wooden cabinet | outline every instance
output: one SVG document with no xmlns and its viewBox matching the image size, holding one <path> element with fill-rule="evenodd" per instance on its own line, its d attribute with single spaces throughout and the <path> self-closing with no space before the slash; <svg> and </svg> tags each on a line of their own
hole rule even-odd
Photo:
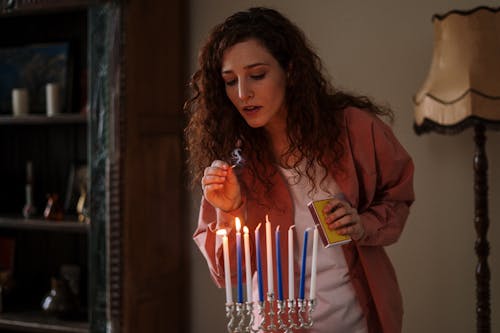
<svg viewBox="0 0 500 333">
<path fill-rule="evenodd" d="M 4 244 L 3 251 L 14 251 L 13 266 L 2 268 L 12 273 L 13 287 L 2 289 L 2 311 L 0 315 L 0 331 L 67 332 L 89 332 L 88 314 L 89 272 L 88 257 L 90 224 L 78 223 L 73 199 L 75 194 L 70 183 L 72 171 L 77 165 L 81 167 L 88 163 L 88 115 L 86 107 L 87 85 L 85 81 L 87 69 L 87 11 L 81 8 L 68 10 L 63 15 L 54 10 L 38 12 L 24 4 L 8 1 L 3 3 L 0 30 L 4 32 L 0 41 L 0 83 L 1 87 L 0 134 L 0 242 Z M 50 291 L 52 278 L 62 278 L 64 267 L 72 267 L 77 270 L 74 290 L 77 295 L 78 309 L 74 309 L 70 319 L 63 319 L 42 312 L 42 301 Z M 45 84 L 55 77 L 47 71 L 62 72 L 65 84 L 60 100 L 61 105 L 60 114 L 48 117 L 45 108 Z M 13 116 L 10 90 L 15 87 L 28 89 L 29 114 Z M 64 211 L 63 221 L 45 220 L 44 215 L 48 194 L 56 194 Z M 31 163 L 32 185 L 32 201 L 37 210 L 34 215 L 25 218 L 22 213 L 26 201 L 27 163 Z M 64 60 L 54 66 L 50 63 L 55 57 L 45 55 L 56 50 L 58 55 L 64 55 Z M 64 46 L 64 50 L 59 53 L 58 46 Z"/>
<path fill-rule="evenodd" d="M 188 225 L 185 220 L 185 181 L 182 134 L 183 122 L 182 108 L 185 82 L 185 9 L 182 0 L 165 1 L 0 0 L 0 31 L 8 32 L 0 40 L 0 50 L 27 46 L 66 43 L 68 47 L 65 106 L 60 115 L 47 118 L 43 104 L 33 105 L 31 115 L 13 116 L 9 110 L 0 112 L 0 236 L 15 241 L 14 278 L 19 297 L 7 303 L 0 315 L 0 332 L 7 332 L 185 332 L 189 330 L 188 281 L 188 248 L 191 244 Z M 69 320 L 44 315 L 40 310 L 41 301 L 50 288 L 51 277 L 57 275 L 62 266 L 80 267 L 80 311 Z M 58 193 L 65 204 L 71 171 L 75 165 L 88 167 L 88 224 L 77 222 L 73 205 L 68 207 L 63 221 L 46 221 L 42 215 L 48 193 Z M 34 202 L 39 214 L 26 220 L 21 213 L 25 200 L 26 162 L 32 160 Z M 0 86 L 6 77 L 0 73 Z"/>
</svg>

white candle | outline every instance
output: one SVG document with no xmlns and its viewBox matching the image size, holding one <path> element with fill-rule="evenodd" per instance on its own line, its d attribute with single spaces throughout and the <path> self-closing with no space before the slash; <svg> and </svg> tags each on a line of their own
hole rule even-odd
<svg viewBox="0 0 500 333">
<path fill-rule="evenodd" d="M 310 300 L 311 300 L 315 299 L 316 287 L 317 266 L 317 262 L 318 240 L 318 231 L 317 227 L 314 228 L 313 237 L 312 259 L 312 260 L 310 288 Z"/>
<path fill-rule="evenodd" d="M 252 282 L 251 261 L 250 249 L 249 238 L 249 231 L 248 227 L 244 226 L 243 228 L 244 234 L 244 239 L 245 261 L 246 280 L 247 302 L 251 303 L 252 301 Z"/>
<path fill-rule="evenodd" d="M 293 230 L 294 226 L 290 226 L 289 230 L 288 231 L 288 272 L 289 288 L 288 297 L 289 299 L 293 299 L 295 298 L 294 293 L 294 281 L 295 283 L 294 276 L 294 245 Z"/>
<path fill-rule="evenodd" d="M 267 265 L 268 287 L 268 293 L 274 293 L 273 280 L 273 270 L 272 249 L 272 241 L 271 224 L 269 220 L 268 215 L 266 215 L 266 241 L 267 261 Z"/>
<path fill-rule="evenodd" d="M 24 115 L 28 114 L 29 110 L 29 99 L 28 90 L 24 88 L 17 88 L 12 90 L 12 101 L 13 115 L 16 116 Z"/>
<path fill-rule="evenodd" d="M 218 235 L 222 236 L 223 248 L 224 265 L 225 277 L 226 299 L 226 304 L 232 304 L 233 301 L 232 298 L 231 277 L 230 268 L 229 254 L 228 241 L 227 233 L 225 229 L 222 229 L 217 231 L 217 235 Z"/>
<path fill-rule="evenodd" d="M 55 83 L 50 83 L 46 84 L 46 108 L 47 116 L 52 116 L 59 113 L 60 111 L 60 88 L 59 84 Z"/>
</svg>

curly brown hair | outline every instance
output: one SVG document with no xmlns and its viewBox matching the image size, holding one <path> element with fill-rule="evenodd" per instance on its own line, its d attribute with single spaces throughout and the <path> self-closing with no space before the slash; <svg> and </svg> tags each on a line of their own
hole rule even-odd
<svg viewBox="0 0 500 333">
<path fill-rule="evenodd" d="M 315 163 L 326 169 L 326 152 L 335 156 L 342 154 L 343 148 L 339 142 L 340 126 L 338 114 L 347 107 L 352 106 L 365 109 L 376 114 L 393 117 L 392 111 L 374 104 L 366 97 L 353 95 L 334 89 L 323 73 L 323 66 L 320 58 L 314 51 L 301 29 L 274 9 L 258 7 L 235 13 L 222 23 L 214 27 L 199 54 L 199 68 L 191 78 L 192 97 L 187 101 L 184 108 L 188 116 L 188 122 L 185 132 L 188 154 L 188 163 L 192 176 L 193 183 L 197 183 L 203 175 L 204 170 L 214 159 L 230 160 L 232 151 L 238 146 L 247 157 L 251 157 L 245 166 L 249 168 L 251 173 L 270 188 L 269 177 L 264 173 L 265 165 L 275 160 L 268 137 L 262 128 L 250 128 L 227 96 L 221 73 L 222 60 L 224 52 L 233 45 L 251 39 L 256 39 L 270 52 L 287 74 L 285 101 L 287 109 L 287 133 L 290 145 L 285 155 L 292 154 L 300 156 L 306 163 L 305 174 L 315 188 L 311 165 Z M 293 167 L 302 175 L 298 167 L 299 160 Z"/>
</svg>

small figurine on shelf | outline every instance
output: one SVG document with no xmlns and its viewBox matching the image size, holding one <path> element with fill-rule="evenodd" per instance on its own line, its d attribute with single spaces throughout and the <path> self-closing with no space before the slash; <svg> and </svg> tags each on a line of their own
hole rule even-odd
<svg viewBox="0 0 500 333">
<path fill-rule="evenodd" d="M 86 189 L 82 186 L 80 189 L 80 195 L 76 206 L 76 210 L 78 214 L 78 222 L 83 223 L 88 223 L 89 218 L 88 220 L 87 201 L 87 193 Z"/>
<path fill-rule="evenodd" d="M 33 203 L 33 180 L 32 165 L 32 161 L 28 161 L 26 165 L 26 180 L 25 191 L 26 199 L 25 204 L 23 208 L 23 215 L 25 218 L 29 218 L 35 215 L 36 213 L 36 208 Z"/>
<path fill-rule="evenodd" d="M 51 289 L 44 298 L 41 305 L 43 311 L 48 314 L 54 315 L 60 318 L 69 318 L 75 315 L 75 313 L 77 310 L 77 304 L 75 296 L 72 292 L 70 288 L 69 284 L 67 280 L 63 278 L 57 278 L 53 277 L 51 280 Z"/>
<path fill-rule="evenodd" d="M 48 198 L 46 208 L 45 206 L 44 215 L 45 219 L 50 220 L 60 221 L 64 219 L 64 214 L 63 209 L 59 202 L 59 198 L 58 194 L 54 193 L 55 194 L 48 194 L 47 197 Z"/>
</svg>

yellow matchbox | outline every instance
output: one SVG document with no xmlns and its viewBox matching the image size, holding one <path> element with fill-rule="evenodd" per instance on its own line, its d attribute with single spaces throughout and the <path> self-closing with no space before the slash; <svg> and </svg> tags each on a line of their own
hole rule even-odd
<svg viewBox="0 0 500 333">
<path fill-rule="evenodd" d="M 331 199 L 323 199 L 321 200 L 312 201 L 307 205 L 312 215 L 314 221 L 318 228 L 318 233 L 323 243 L 325 248 L 339 245 L 344 244 L 351 241 L 351 237 L 343 235 L 339 235 L 336 231 L 329 228 L 325 221 L 325 214 L 323 213 L 323 209 L 325 206 Z"/>
</svg>

